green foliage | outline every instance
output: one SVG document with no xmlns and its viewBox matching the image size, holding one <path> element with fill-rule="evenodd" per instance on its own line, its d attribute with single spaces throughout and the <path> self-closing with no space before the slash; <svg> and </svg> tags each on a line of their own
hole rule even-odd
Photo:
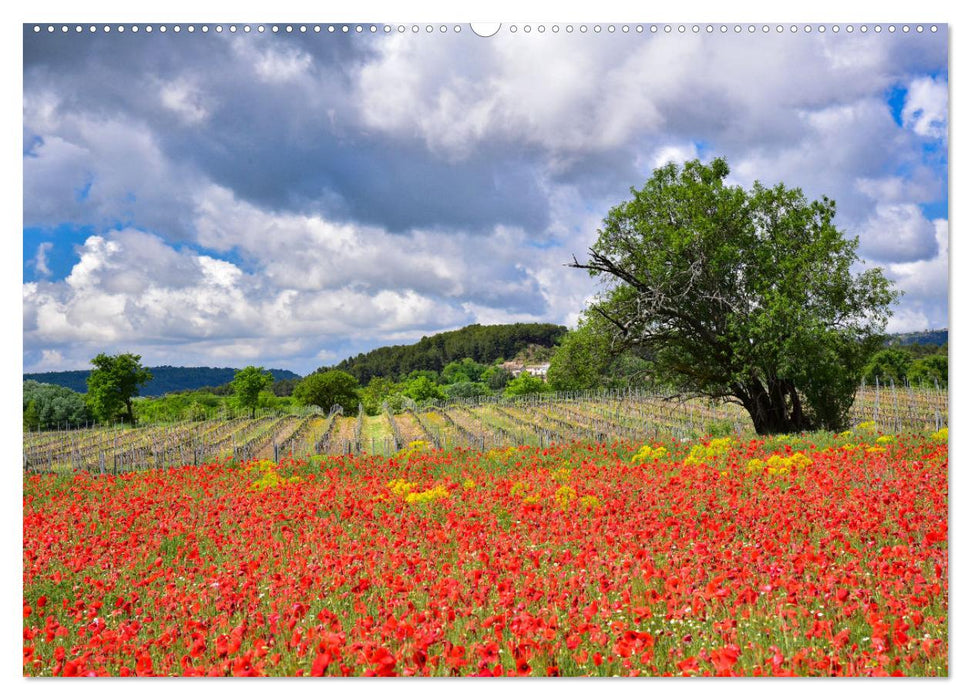
<svg viewBox="0 0 971 700">
<path fill-rule="evenodd" d="M 541 377 L 537 377 L 525 372 L 524 372 L 509 382 L 504 391 L 504 395 L 508 397 L 520 396 L 531 394 L 551 392 L 553 390 L 551 386 L 544 381 Z"/>
<path fill-rule="evenodd" d="M 502 391 L 515 376 L 510 371 L 500 366 L 493 365 L 483 372 L 482 379 L 491 391 Z"/>
<path fill-rule="evenodd" d="M 280 397 L 287 397 L 292 396 L 294 389 L 301 379 L 297 378 L 287 378 L 283 379 L 278 379 L 274 381 L 271 387 L 271 390 L 274 395 Z"/>
<path fill-rule="evenodd" d="M 450 384 L 474 382 L 479 382 L 484 372 L 489 368 L 487 365 L 481 364 L 470 358 L 467 357 L 460 360 L 448 363 L 443 369 L 441 373 L 442 379 L 445 384 Z"/>
<path fill-rule="evenodd" d="M 240 408 L 250 410 L 253 417 L 260 406 L 260 400 L 261 392 L 268 391 L 274 382 L 272 374 L 265 371 L 263 367 L 248 366 L 237 371 L 231 383 L 233 390 L 235 404 Z"/>
<path fill-rule="evenodd" d="M 429 370 L 437 374 L 433 379 L 451 362 L 468 358 L 477 363 L 489 364 L 501 357 L 513 357 L 530 345 L 550 348 L 567 331 L 564 327 L 552 324 L 534 324 L 519 323 L 513 324 L 486 326 L 476 324 L 454 331 L 445 332 L 422 338 L 417 344 L 382 347 L 340 362 L 335 368 L 349 372 L 365 385 L 373 376 L 382 376 L 397 380 L 405 379 L 413 370 Z"/>
<path fill-rule="evenodd" d="M 607 372 L 613 358 L 610 345 L 610 333 L 603 318 L 595 314 L 586 313 L 581 319 L 577 329 L 566 334 L 552 356 L 547 378 L 553 389 L 560 391 L 577 391 L 595 389 L 604 385 Z"/>
<path fill-rule="evenodd" d="M 163 397 L 151 398 L 141 398 L 134 403 L 137 421 L 144 423 L 171 422 L 185 420 L 203 420 L 216 417 L 225 404 L 225 398 L 201 390 L 197 391 L 169 394 Z"/>
<path fill-rule="evenodd" d="M 383 405 L 393 395 L 397 395 L 396 404 L 402 401 L 400 393 L 402 386 L 388 378 L 375 376 L 371 378 L 368 384 L 359 391 L 360 400 L 367 415 L 377 415 L 383 411 Z"/>
<path fill-rule="evenodd" d="M 423 377 L 434 383 L 439 383 L 440 377 L 439 373 L 433 370 L 413 370 L 402 380 L 406 382 Z"/>
<path fill-rule="evenodd" d="M 271 390 L 260 391 L 257 405 L 260 410 L 271 411 L 286 411 L 292 406 L 298 405 L 295 399 L 290 396 L 278 396 Z"/>
<path fill-rule="evenodd" d="M 384 410 L 383 405 L 384 407 L 385 402 L 392 413 L 396 413 L 400 412 L 404 409 L 407 399 L 405 395 L 399 392 L 393 392 L 384 398 L 380 407 L 380 411 Z"/>
<path fill-rule="evenodd" d="M 193 401 L 186 409 L 183 414 L 184 418 L 187 420 L 196 421 L 203 421 L 210 417 L 210 407 L 199 401 Z"/>
<path fill-rule="evenodd" d="M 38 410 L 35 401 L 30 401 L 25 403 L 23 411 L 23 427 L 24 431 L 31 431 L 41 429 L 41 424 Z"/>
<path fill-rule="evenodd" d="M 910 366 L 913 359 L 911 354 L 903 350 L 895 348 L 889 348 L 877 352 L 870 357 L 863 371 L 863 378 L 869 384 L 873 384 L 878 380 L 883 384 L 888 384 L 891 379 L 897 384 L 902 384 L 907 377 Z"/>
<path fill-rule="evenodd" d="M 866 360 L 879 343 L 892 305 L 899 295 L 877 267 L 855 274 L 858 240 L 845 238 L 833 224 L 835 204 L 827 198 L 809 203 L 799 189 L 767 188 L 756 182 L 750 190 L 724 184 L 730 170 L 722 158 L 705 165 L 696 159 L 680 167 L 672 163 L 656 170 L 642 189 L 632 191 L 633 198 L 609 211 L 586 264 L 574 263 L 609 284 L 592 308 L 606 321 L 612 346 L 617 350 L 638 349 L 652 359 L 654 379 L 682 393 L 734 401 L 746 407 L 759 434 L 843 428 Z"/>
<path fill-rule="evenodd" d="M 489 395 L 492 393 L 484 382 L 460 381 L 446 386 L 444 390 L 448 398 L 469 398 Z"/>
<path fill-rule="evenodd" d="M 916 360 L 908 367 L 907 378 L 911 385 L 930 387 L 935 385 L 935 379 L 938 387 L 945 388 L 948 384 L 948 360 L 947 355 L 936 354 L 927 356 Z"/>
<path fill-rule="evenodd" d="M 447 396 L 441 387 L 426 376 L 422 374 L 406 382 L 402 393 L 416 402 L 420 403 L 432 400 L 444 400 Z"/>
<path fill-rule="evenodd" d="M 361 400 L 359 387 L 357 379 L 346 372 L 334 370 L 310 374 L 294 388 L 293 399 L 304 405 L 315 405 L 319 407 L 327 414 L 334 405 L 341 405 L 346 416 L 357 412 L 358 406 Z"/>
<path fill-rule="evenodd" d="M 84 396 L 64 387 L 28 380 L 23 382 L 23 425 L 25 430 L 35 430 L 54 429 L 58 427 L 81 425 L 92 418 L 86 403 Z"/>
<path fill-rule="evenodd" d="M 135 418 L 132 399 L 138 395 L 140 387 L 152 379 L 152 373 L 140 364 L 141 356 L 127 353 L 111 356 L 101 353 L 91 360 L 94 367 L 87 379 L 87 402 L 95 417 L 101 422 L 112 422 L 120 419 L 135 424 Z"/>
</svg>

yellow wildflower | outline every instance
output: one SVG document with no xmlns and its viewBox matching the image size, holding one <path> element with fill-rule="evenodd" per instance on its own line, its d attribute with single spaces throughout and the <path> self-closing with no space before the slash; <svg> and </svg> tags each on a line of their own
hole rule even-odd
<svg viewBox="0 0 971 700">
<path fill-rule="evenodd" d="M 708 444 L 702 444 L 694 445 L 684 463 L 687 465 L 700 464 L 704 463 L 721 456 L 728 452 L 732 445 L 732 437 L 712 439 Z"/>
<path fill-rule="evenodd" d="M 408 481 L 401 479 L 395 479 L 387 483 L 387 486 L 395 496 L 405 497 L 413 491 L 417 487 L 417 483 Z"/>
<path fill-rule="evenodd" d="M 575 489 L 569 486 L 562 486 L 554 493 L 554 500 L 559 507 L 565 509 L 571 502 L 577 498 L 577 493 Z"/>
<path fill-rule="evenodd" d="M 410 504 L 417 503 L 421 504 L 430 502 L 441 499 L 447 498 L 449 494 L 448 490 L 442 485 L 438 485 L 430 489 L 424 491 L 407 493 L 405 497 L 405 501 Z"/>
<path fill-rule="evenodd" d="M 532 489 L 531 485 L 522 482 L 516 481 L 513 485 L 510 490 L 510 495 L 514 497 L 524 494 L 528 492 Z"/>
<path fill-rule="evenodd" d="M 632 456 L 631 463 L 637 464 L 649 462 L 663 458 L 666 454 L 666 449 L 663 445 L 654 447 L 650 445 L 645 444 Z"/>
<path fill-rule="evenodd" d="M 589 511 L 597 509 L 601 507 L 601 503 L 597 497 L 592 495 L 585 495 L 578 500 L 581 507 Z"/>
</svg>

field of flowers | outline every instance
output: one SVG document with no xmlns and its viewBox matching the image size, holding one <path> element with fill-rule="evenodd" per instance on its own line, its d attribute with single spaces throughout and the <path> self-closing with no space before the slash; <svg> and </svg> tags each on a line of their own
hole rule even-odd
<svg viewBox="0 0 971 700">
<path fill-rule="evenodd" d="M 942 675 L 948 674 L 948 463 L 946 430 L 932 436 L 881 436 L 863 426 L 853 433 L 753 440 L 660 441 L 647 444 L 577 442 L 553 447 L 436 451 L 418 442 L 394 457 L 347 455 L 300 460 L 225 462 L 104 476 L 25 474 L 23 501 L 23 670 L 25 675 Z"/>
</svg>

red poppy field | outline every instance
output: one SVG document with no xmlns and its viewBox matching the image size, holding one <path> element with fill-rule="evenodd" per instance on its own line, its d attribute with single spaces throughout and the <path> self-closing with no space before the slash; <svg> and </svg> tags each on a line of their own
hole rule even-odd
<svg viewBox="0 0 971 700">
<path fill-rule="evenodd" d="M 603 675 L 948 675 L 947 443 L 939 437 L 857 434 L 808 438 L 639 445 L 577 443 L 544 449 L 525 447 L 488 451 L 427 451 L 420 445 L 393 458 L 346 456 L 297 461 L 206 464 L 120 475 L 25 475 L 23 503 L 23 673 L 30 676 L 151 675 Z"/>
</svg>

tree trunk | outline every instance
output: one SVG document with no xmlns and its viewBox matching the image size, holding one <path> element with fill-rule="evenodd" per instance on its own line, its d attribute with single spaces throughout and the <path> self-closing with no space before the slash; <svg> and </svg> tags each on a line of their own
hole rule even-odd
<svg viewBox="0 0 971 700">
<path fill-rule="evenodd" d="M 757 434 L 766 435 L 800 432 L 814 428 L 803 412 L 800 398 L 793 382 L 787 379 L 772 378 L 765 386 L 758 378 L 753 378 L 739 398 L 750 415 Z"/>
</svg>

